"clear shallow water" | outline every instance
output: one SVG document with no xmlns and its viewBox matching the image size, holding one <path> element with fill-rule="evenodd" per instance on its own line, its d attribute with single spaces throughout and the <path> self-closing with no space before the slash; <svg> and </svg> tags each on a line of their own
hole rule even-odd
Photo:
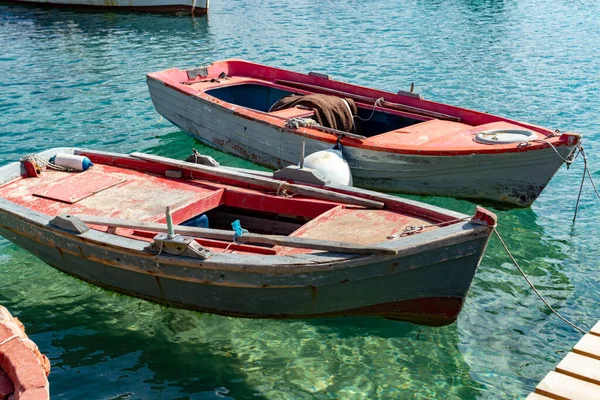
<svg viewBox="0 0 600 400">
<path fill-rule="evenodd" d="M 249 163 L 200 146 L 154 112 L 145 84 L 145 73 L 171 67 L 195 67 L 211 60 L 238 57 L 297 70 L 328 72 L 336 78 L 388 90 L 407 89 L 414 80 L 419 91 L 429 98 L 583 134 L 592 173 L 600 182 L 599 131 L 600 65 L 600 5 L 590 1 L 544 1 L 458 0 L 284 2 L 214 1 L 208 19 L 121 13 L 90 13 L 0 5 L 0 163 L 4 164 L 30 152 L 61 145 L 85 146 L 120 152 L 143 151 L 182 158 L 193 146 L 229 165 L 252 167 Z M 497 241 L 492 239 L 458 323 L 442 328 L 430 328 L 372 318 L 271 321 L 235 319 L 172 309 L 102 290 L 64 275 L 0 238 L 0 302 L 23 320 L 30 335 L 52 361 L 51 386 L 53 398 L 78 399 L 82 398 L 315 399 L 433 398 L 464 399 L 523 398 L 578 340 L 579 335 L 547 312 L 506 257 Z M 526 271 L 551 302 L 567 316 L 589 326 L 599 320 L 598 261 L 600 204 L 587 184 L 576 226 L 570 226 L 582 170 L 581 161 L 568 170 L 563 167 L 531 209 L 498 211 L 501 233 Z M 440 198 L 419 199 L 470 214 L 475 204 L 468 201 Z"/>
</svg>

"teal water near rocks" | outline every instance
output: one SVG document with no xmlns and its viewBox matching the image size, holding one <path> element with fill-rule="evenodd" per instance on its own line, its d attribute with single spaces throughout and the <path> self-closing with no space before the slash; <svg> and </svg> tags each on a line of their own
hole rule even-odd
<svg viewBox="0 0 600 400">
<path fill-rule="evenodd" d="M 214 151 L 195 142 L 154 112 L 145 83 L 145 73 L 172 67 L 190 68 L 215 60 L 236 57 L 301 71 L 327 72 L 335 78 L 391 91 L 408 88 L 412 81 L 426 98 L 499 114 L 554 128 L 583 133 L 592 175 L 600 182 L 599 130 L 600 68 L 600 5 L 593 1 L 442 0 L 298 1 L 214 0 L 208 18 L 117 13 L 80 12 L 0 4 L 0 164 L 18 160 L 22 155 L 54 146 L 73 145 L 120 152 L 142 151 L 182 158 L 194 147 L 228 165 L 258 168 L 248 162 Z M 106 291 L 60 273 L 0 237 L 0 302 L 25 323 L 28 333 L 52 362 L 50 381 L 53 398 L 80 399 L 497 399 L 524 398 L 581 336 L 548 312 L 511 264 L 497 241 L 492 239 L 458 323 L 438 329 L 372 318 L 350 318 L 286 321 L 236 319 L 169 308 Z M 583 168 L 580 158 L 569 170 L 563 167 L 531 209 L 498 210 L 501 234 L 534 282 L 556 308 L 576 322 L 590 326 L 600 319 L 599 292 L 600 202 L 586 183 L 577 224 L 571 223 Z M 462 199 L 411 197 L 470 214 L 476 204 Z"/>
</svg>

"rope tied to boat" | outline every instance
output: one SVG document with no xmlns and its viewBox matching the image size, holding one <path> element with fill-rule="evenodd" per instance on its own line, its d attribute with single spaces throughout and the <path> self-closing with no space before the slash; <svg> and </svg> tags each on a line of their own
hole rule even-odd
<svg viewBox="0 0 600 400">
<path fill-rule="evenodd" d="M 30 155 L 23 156 L 20 160 L 21 163 L 26 162 L 31 162 L 40 166 L 59 171 L 72 172 L 77 171 L 74 169 L 61 166 L 52 163 L 47 160 L 36 154 L 28 154 Z"/>
<path fill-rule="evenodd" d="M 443 221 L 438 223 L 431 224 L 417 225 L 412 225 L 406 226 L 402 232 L 387 236 L 387 240 L 393 240 L 397 239 L 401 237 L 407 236 L 419 233 L 429 228 L 436 227 L 440 227 L 444 226 L 463 221 L 467 221 L 469 220 L 473 221 L 471 217 L 463 217 L 465 218 L 460 218 L 447 221 Z"/>
<path fill-rule="evenodd" d="M 284 187 L 284 185 L 288 182 L 284 181 L 281 181 L 278 185 L 277 191 L 276 194 L 278 196 L 289 198 L 294 197 L 295 193 L 291 193 L 291 195 Z"/>
<path fill-rule="evenodd" d="M 19 338 L 20 340 L 20 336 L 18 335 L 14 335 L 10 337 L 1 342 L 0 341 L 0 346 L 1 346 L 7 343 L 16 338 Z"/>
<path fill-rule="evenodd" d="M 573 224 L 575 223 L 578 211 L 581 195 L 583 190 L 583 186 L 585 182 L 586 175 L 587 175 L 593 187 L 596 196 L 600 199 L 600 194 L 594 181 L 588 166 L 588 162 L 583 146 L 579 143 L 579 153 L 581 154 L 584 161 L 584 169 L 581 182 L 576 204 L 575 209 L 573 220 Z"/>
<path fill-rule="evenodd" d="M 581 328 L 562 316 L 559 312 L 555 310 L 534 285 L 511 253 L 495 226 L 491 226 L 486 223 L 470 217 L 466 217 L 443 222 L 418 226 L 409 226 L 405 227 L 404 231 L 400 233 L 388 236 L 387 239 L 397 239 L 401 237 L 419 233 L 428 228 L 450 224 L 462 221 L 468 221 L 473 224 L 491 227 L 494 233 L 502 245 L 505 251 L 515 266 L 531 288 L 535 293 L 549 309 L 552 312 L 559 318 L 573 328 L 585 334 L 587 331 Z"/>
<path fill-rule="evenodd" d="M 572 221 L 573 225 L 576 221 L 580 202 L 586 177 L 587 176 L 591 183 L 597 197 L 600 199 L 600 194 L 590 171 L 586 154 L 583 146 L 580 141 L 577 146 L 577 151 L 572 152 L 567 158 L 563 157 L 555 146 L 550 142 L 547 139 L 558 136 L 561 134 L 559 130 L 557 130 L 543 139 L 536 139 L 520 143 L 516 146 L 521 147 L 525 147 L 530 145 L 535 142 L 540 143 L 545 143 L 550 146 L 561 160 L 567 165 L 568 170 L 570 166 L 581 155 L 583 159 L 584 165 L 582 177 L 576 203 L 574 214 Z"/>
<path fill-rule="evenodd" d="M 376 99 L 373 105 L 370 116 L 368 118 L 364 119 L 362 118 L 358 115 L 352 116 L 364 122 L 367 122 L 371 120 L 377 107 L 383 108 L 383 102 L 386 100 L 382 97 L 379 97 L 381 98 Z"/>
<path fill-rule="evenodd" d="M 559 318 L 573 328 L 584 334 L 588 331 L 581 328 L 562 316 L 559 312 L 555 310 L 543 296 L 527 276 L 510 251 L 508 247 L 504 241 L 495 227 L 494 226 L 493 231 L 500 242 L 504 248 L 506 252 L 515 266 L 519 271 L 528 284 L 535 293 L 549 309 L 552 312 Z"/>
<path fill-rule="evenodd" d="M 532 142 L 542 142 L 547 143 L 566 164 L 568 169 L 573 162 L 581 155 L 583 159 L 584 165 L 582 177 L 579 190 L 575 207 L 575 210 L 572 222 L 574 224 L 577 218 L 580 201 L 586 177 L 587 176 L 591 183 L 595 193 L 600 200 L 600 193 L 598 190 L 591 173 L 588 164 L 588 162 L 583 145 L 580 142 L 577 146 L 577 151 L 572 153 L 566 159 L 561 155 L 553 144 L 548 141 L 544 139 L 539 139 L 537 140 L 532 140 Z M 554 136 L 557 136 L 559 132 L 557 131 Z M 551 135 L 548 138 L 553 136 Z"/>
<path fill-rule="evenodd" d="M 544 139 L 535 139 L 519 143 L 516 147 L 526 147 L 531 145 L 531 143 L 545 143 L 549 145 L 555 152 L 560 159 L 567 164 L 567 168 L 576 160 L 580 153 L 582 148 L 581 144 L 578 145 L 578 151 L 572 153 L 566 158 L 561 155 L 556 147 L 550 142 L 546 139 L 553 137 L 555 137 L 551 135 Z"/>
</svg>

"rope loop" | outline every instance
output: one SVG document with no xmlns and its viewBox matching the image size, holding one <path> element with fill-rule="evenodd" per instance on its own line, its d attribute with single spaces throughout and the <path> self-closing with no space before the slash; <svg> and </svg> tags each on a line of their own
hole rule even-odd
<svg viewBox="0 0 600 400">
<path fill-rule="evenodd" d="M 376 99 L 373 105 L 370 116 L 368 118 L 364 119 L 357 115 L 353 116 L 356 118 L 364 122 L 367 122 L 371 120 L 377 107 L 378 107 L 382 108 L 384 99 L 385 98 L 381 97 L 377 99 Z"/>
<path fill-rule="evenodd" d="M 1 346 L 16 338 L 20 338 L 20 336 L 18 335 L 14 335 L 10 337 L 1 342 L 0 341 L 0 346 Z"/>
</svg>

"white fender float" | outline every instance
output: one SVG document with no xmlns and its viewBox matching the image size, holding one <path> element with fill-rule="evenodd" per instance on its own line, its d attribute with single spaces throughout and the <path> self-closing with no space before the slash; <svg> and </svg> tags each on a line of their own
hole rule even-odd
<svg viewBox="0 0 600 400">
<path fill-rule="evenodd" d="M 352 186 L 352 174 L 347 162 L 343 159 L 342 151 L 334 148 L 313 153 L 304 158 L 304 167 L 313 169 L 319 171 L 322 175 L 333 183 Z"/>
</svg>

